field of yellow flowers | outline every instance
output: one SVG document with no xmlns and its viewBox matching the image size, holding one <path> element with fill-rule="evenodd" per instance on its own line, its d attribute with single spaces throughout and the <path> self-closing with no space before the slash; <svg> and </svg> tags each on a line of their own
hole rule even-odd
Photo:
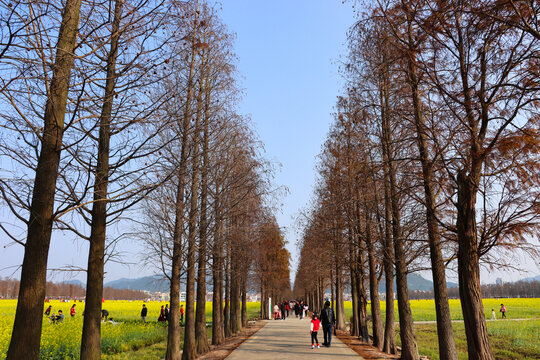
<svg viewBox="0 0 540 360">
<path fill-rule="evenodd" d="M 161 306 L 168 302 L 118 301 L 112 301 L 106 300 L 101 307 L 109 312 L 109 319 L 113 318 L 114 322 L 102 322 L 102 336 L 101 343 L 102 353 L 108 355 L 121 353 L 165 341 L 167 334 L 167 324 L 158 322 Z M 53 299 L 49 303 L 45 302 L 43 312 L 50 304 L 52 308 L 51 314 L 62 310 L 65 316 L 63 323 L 52 324 L 44 314 L 41 342 L 40 360 L 58 360 L 79 359 L 83 320 L 84 302 L 63 302 Z M 0 300 L 0 360 L 5 358 L 9 344 L 16 308 L 16 300 Z M 247 303 L 248 318 L 259 316 L 260 303 Z M 141 321 L 140 314 L 143 302 L 148 307 L 147 323 Z M 206 322 L 212 322 L 211 302 L 206 304 Z M 70 317 L 70 307 L 76 303 L 76 313 L 74 317 Z"/>
<path fill-rule="evenodd" d="M 166 302 L 147 302 L 148 312 L 147 323 L 140 322 L 140 313 L 143 301 L 104 301 L 103 306 L 109 313 L 109 318 L 113 317 L 114 323 L 108 322 L 102 323 L 102 338 L 101 345 L 103 353 L 108 354 L 121 352 L 166 340 L 166 324 L 157 322 L 161 306 Z M 65 316 L 63 323 L 51 324 L 47 317 L 43 315 L 43 322 L 40 359 L 79 359 L 80 345 L 82 331 L 84 302 L 62 302 L 53 300 L 49 303 L 45 303 L 44 310 L 50 305 L 52 305 L 51 315 L 61 309 Z M 5 358 L 11 335 L 16 306 L 16 300 L 0 300 L 0 360 Z M 71 306 L 76 303 L 76 313 L 73 318 L 69 315 Z"/>
</svg>

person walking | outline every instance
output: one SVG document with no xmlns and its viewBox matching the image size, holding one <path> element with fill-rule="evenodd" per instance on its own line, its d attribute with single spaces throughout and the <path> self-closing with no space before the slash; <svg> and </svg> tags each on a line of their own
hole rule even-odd
<svg viewBox="0 0 540 360">
<path fill-rule="evenodd" d="M 321 325 L 321 323 L 318 317 L 317 313 L 314 313 L 312 317 L 311 324 L 310 323 L 311 343 L 312 350 L 315 346 L 316 343 L 317 348 L 320 348 L 319 342 L 317 337 L 318 331 Z"/>
<path fill-rule="evenodd" d="M 165 306 L 165 314 L 164 312 L 165 319 L 168 323 L 169 320 L 169 313 L 170 311 L 167 303 Z"/>
<path fill-rule="evenodd" d="M 282 320 L 285 320 L 286 318 L 286 302 L 282 302 L 281 305 Z"/>
<path fill-rule="evenodd" d="M 146 322 L 147 312 L 148 310 L 145 304 L 142 305 L 141 316 L 141 320 L 144 322 Z"/>
<path fill-rule="evenodd" d="M 76 308 L 75 310 L 76 304 L 73 304 L 70 310 L 70 314 L 72 318 L 74 317 L 76 313 Z"/>
<path fill-rule="evenodd" d="M 273 308 L 274 316 L 274 320 L 277 320 L 279 317 L 279 310 L 280 312 L 278 304 L 275 304 Z"/>
<path fill-rule="evenodd" d="M 299 305 L 299 310 L 300 320 L 304 319 L 303 318 L 304 310 L 303 311 L 304 307 L 304 303 L 302 300 Z"/>
<path fill-rule="evenodd" d="M 500 312 L 502 313 L 502 319 L 507 318 L 506 315 L 507 310 L 506 309 L 504 305 L 505 304 L 501 304 Z"/>
<path fill-rule="evenodd" d="M 333 328 L 336 320 L 334 312 L 332 308 L 330 308 L 330 301 L 326 301 L 323 309 L 321 313 L 321 320 L 323 328 L 324 340 L 323 346 L 329 347 L 331 346 L 332 334 Z"/>
</svg>

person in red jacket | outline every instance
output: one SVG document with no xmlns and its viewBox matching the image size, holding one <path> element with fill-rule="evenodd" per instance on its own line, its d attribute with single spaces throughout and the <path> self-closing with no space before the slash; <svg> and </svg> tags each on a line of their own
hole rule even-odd
<svg viewBox="0 0 540 360">
<path fill-rule="evenodd" d="M 184 310 L 183 305 L 180 305 L 180 322 L 183 323 L 184 317 Z"/>
<path fill-rule="evenodd" d="M 321 325 L 321 323 L 318 317 L 317 313 L 314 313 L 312 317 L 311 323 L 310 326 L 311 340 L 312 344 L 311 346 L 312 350 L 315 346 L 316 343 L 317 348 L 321 348 L 320 347 L 317 336 L 318 331 Z"/>
<path fill-rule="evenodd" d="M 76 308 L 75 310 L 76 304 L 73 304 L 70 310 L 70 314 L 72 318 L 74 317 L 76 313 Z"/>
</svg>

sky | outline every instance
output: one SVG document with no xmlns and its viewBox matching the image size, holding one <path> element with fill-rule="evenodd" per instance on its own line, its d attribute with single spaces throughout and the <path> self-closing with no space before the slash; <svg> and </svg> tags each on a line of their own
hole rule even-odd
<svg viewBox="0 0 540 360">
<path fill-rule="evenodd" d="M 293 280 L 298 254 L 296 242 L 299 235 L 295 229 L 294 219 L 300 210 L 308 206 L 314 189 L 316 157 L 320 151 L 333 118 L 332 114 L 337 95 L 341 93 L 343 82 L 338 72 L 340 58 L 346 55 L 346 32 L 354 22 L 354 12 L 350 1 L 344 4 L 339 0 L 277 0 L 271 1 L 249 0 L 223 0 L 221 15 L 223 21 L 237 36 L 235 47 L 239 60 L 240 85 L 244 90 L 244 96 L 239 107 L 239 113 L 251 116 L 256 131 L 265 147 L 265 157 L 281 165 L 276 175 L 275 184 L 288 187 L 290 193 L 282 200 L 283 206 L 277 216 L 278 223 L 282 227 L 292 258 L 291 276 Z M 52 240 L 49 258 L 49 268 L 56 268 L 68 264 L 86 266 L 88 246 L 81 242 L 75 243 L 67 236 L 60 235 Z M 152 274 L 152 270 L 136 266 L 145 250 L 136 244 L 130 243 L 123 246 L 126 258 L 135 264 L 128 266 L 111 263 L 106 264 L 106 282 L 124 277 L 133 278 Z M 12 271 L 22 262 L 23 252 L 21 246 L 15 245 L 4 248 L 8 241 L 2 233 L 0 237 L 0 276 L 19 276 Z M 540 271 L 532 260 L 522 259 L 526 267 L 533 270 L 532 274 L 514 273 L 503 274 L 495 270 L 483 270 L 482 283 L 493 282 L 498 276 L 510 280 L 517 280 L 521 277 L 538 275 Z M 85 275 L 58 273 L 53 277 L 53 281 L 60 281 L 73 277 L 85 282 Z M 0 216 L 5 215 L 6 209 L 0 209 Z M 431 278 L 429 273 L 422 275 Z"/>
</svg>

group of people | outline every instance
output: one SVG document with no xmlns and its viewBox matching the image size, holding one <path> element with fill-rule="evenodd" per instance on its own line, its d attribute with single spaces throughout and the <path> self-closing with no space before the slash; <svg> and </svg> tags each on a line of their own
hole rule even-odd
<svg viewBox="0 0 540 360">
<path fill-rule="evenodd" d="M 62 323 L 65 317 L 62 310 L 58 310 L 58 313 L 52 312 L 52 305 L 49 305 L 47 309 L 45 310 L 44 315 L 49 319 L 49 323 L 54 323 L 52 324 L 58 323 Z M 70 315 L 73 319 L 76 313 L 76 304 L 73 304 L 71 308 L 70 309 Z"/>
<path fill-rule="evenodd" d="M 335 315 L 333 310 L 330 306 L 330 301 L 325 301 L 324 308 L 321 310 L 320 319 L 318 313 L 313 313 L 312 318 L 310 325 L 311 341 L 311 348 L 320 348 L 320 346 L 317 335 L 320 328 L 322 327 L 324 339 L 323 346 L 327 347 L 331 347 L 332 335 L 333 330 L 336 320 Z"/>
<path fill-rule="evenodd" d="M 501 318 L 502 319 L 508 318 L 506 316 L 506 311 L 507 313 L 506 306 L 505 308 L 504 304 L 501 304 L 500 311 L 502 315 Z M 494 309 L 492 309 L 492 314 L 491 318 L 492 320 L 496 320 L 496 314 Z"/>
<path fill-rule="evenodd" d="M 160 310 L 160 314 L 157 321 L 160 322 L 168 322 L 169 320 L 170 309 L 168 303 L 164 306 L 162 305 Z M 147 317 L 148 313 L 148 309 L 145 304 L 142 305 L 141 316 L 141 321 L 146 322 Z M 183 323 L 184 319 L 184 310 L 183 305 L 180 305 L 180 322 Z"/>
<path fill-rule="evenodd" d="M 62 310 L 60 308 L 57 313 L 53 312 L 52 311 L 52 305 L 49 305 L 43 314 L 49 319 L 49 323 L 62 323 L 65 317 Z M 101 319 L 106 322 L 108 319 L 109 313 L 106 309 L 102 309 L 101 312 Z M 73 304 L 70 309 L 70 314 L 71 318 L 74 318 L 76 314 L 76 304 Z M 83 312 L 83 317 L 84 315 L 84 310 Z"/>
<path fill-rule="evenodd" d="M 312 349 L 315 348 L 320 348 L 320 344 L 318 338 L 318 331 L 322 328 L 324 339 L 323 346 L 327 347 L 331 347 L 333 329 L 336 321 L 334 310 L 330 306 L 330 302 L 326 301 L 320 315 L 315 312 L 312 315 L 310 324 L 311 344 Z M 309 308 L 308 304 L 303 301 L 283 301 L 282 303 L 274 305 L 273 310 L 274 316 L 274 320 L 285 320 L 289 315 L 289 311 L 294 310 L 296 318 L 300 317 L 301 321 L 308 312 Z"/>
<path fill-rule="evenodd" d="M 303 301 L 283 301 L 282 303 L 274 305 L 273 310 L 274 320 L 284 320 L 289 316 L 292 311 L 294 311 L 296 317 L 302 319 L 306 314 L 309 308 L 307 304 Z"/>
<path fill-rule="evenodd" d="M 54 324 L 58 323 L 62 323 L 64 319 L 64 315 L 62 311 L 63 310 L 58 310 L 58 313 L 53 312 L 52 311 L 52 307 L 50 304 L 49 307 L 45 310 L 44 315 L 49 319 L 49 323 L 53 323 Z"/>
</svg>

